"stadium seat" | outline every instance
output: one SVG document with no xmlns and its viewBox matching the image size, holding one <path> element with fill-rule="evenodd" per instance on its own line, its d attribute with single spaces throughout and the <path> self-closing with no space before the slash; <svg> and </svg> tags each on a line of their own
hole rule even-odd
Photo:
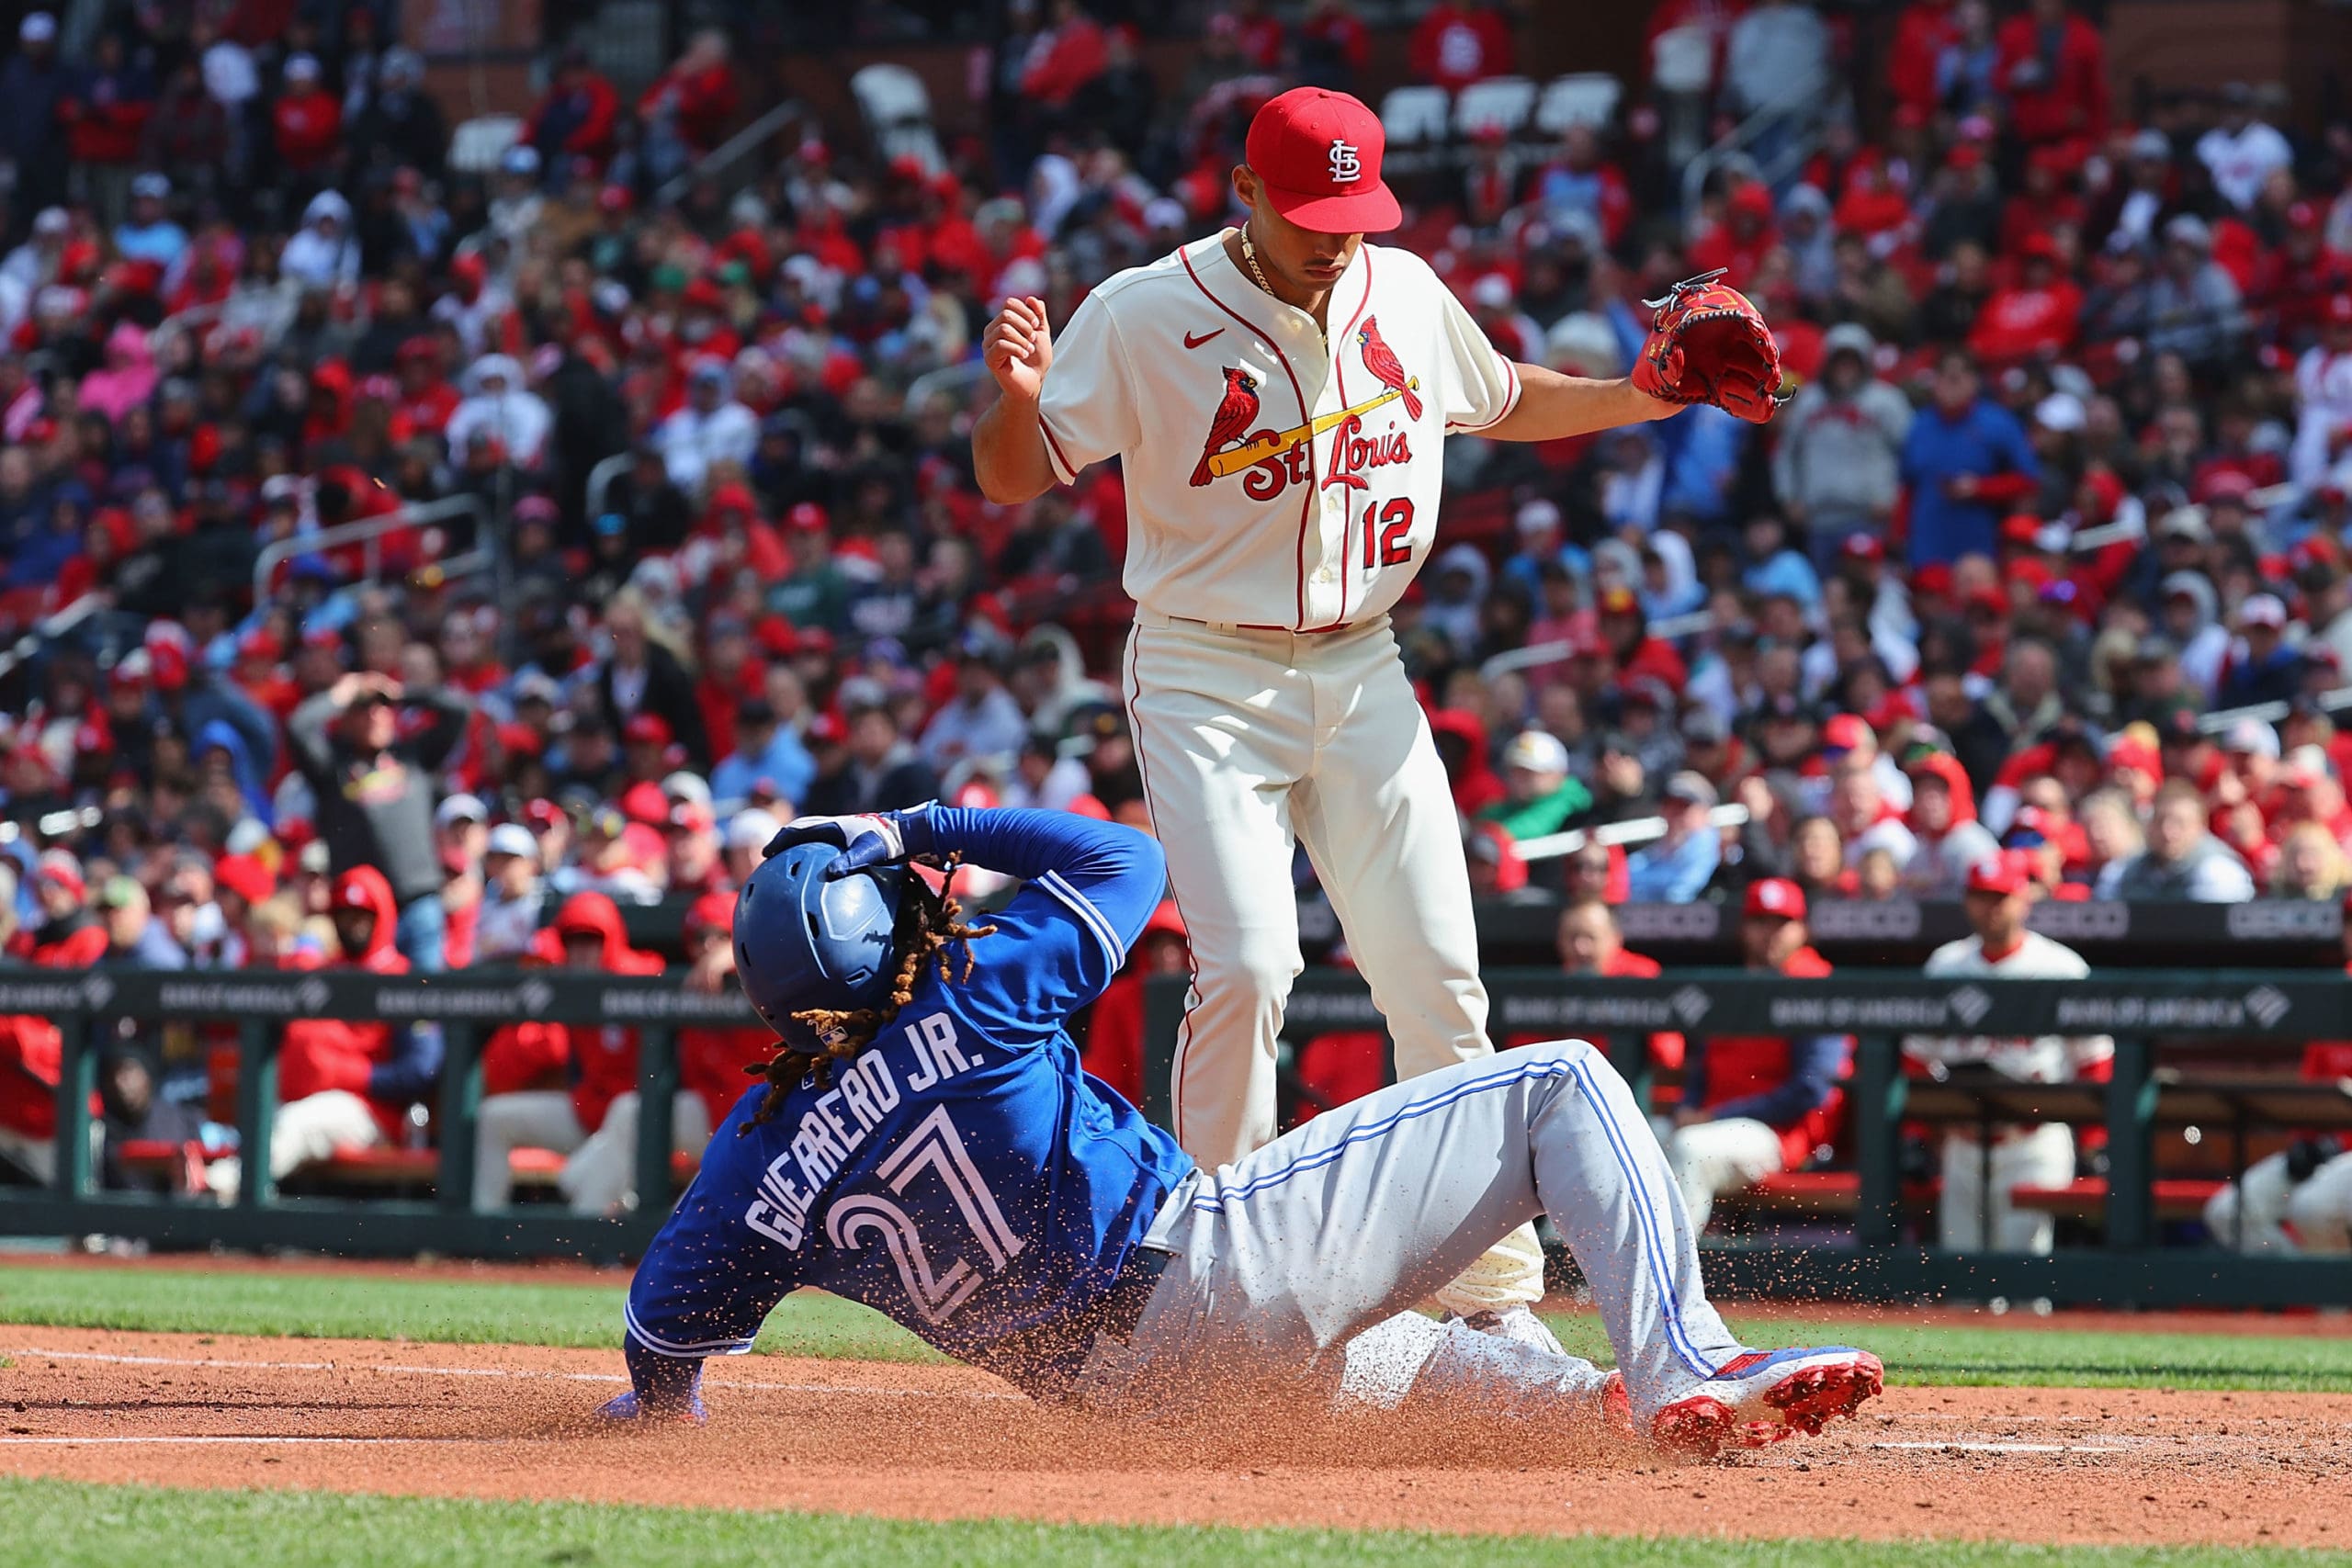
<svg viewBox="0 0 2352 1568">
<path fill-rule="evenodd" d="M 879 153 L 887 163 L 910 157 L 933 175 L 945 165 L 932 121 L 932 111 L 927 91 L 920 76 L 904 65 L 878 62 L 858 70 L 849 83 Z"/>
<path fill-rule="evenodd" d="M 1535 104 L 1537 90 L 1532 81 L 1521 76 L 1498 76 L 1476 82 L 1462 89 L 1454 106 L 1454 128 L 1457 135 L 1466 139 L 1483 132 L 1499 131 L 1507 136 L 1515 135 L 1527 124 Z"/>
<path fill-rule="evenodd" d="M 1450 139 L 1451 98 L 1444 88 L 1430 85 L 1409 85 L 1392 89 L 1381 101 L 1380 115 L 1387 146 L 1384 173 L 1405 176 L 1428 173 L 1437 165 Z"/>
<path fill-rule="evenodd" d="M 1603 73 L 1580 73 L 1557 77 L 1544 87 L 1534 112 L 1534 127 L 1545 135 L 1555 137 L 1576 124 L 1603 128 L 1612 119 L 1620 101 L 1621 85 L 1615 76 Z"/>
<path fill-rule="evenodd" d="M 479 117 L 460 123 L 454 131 L 448 161 L 452 168 L 469 174 L 484 175 L 495 169 L 505 152 L 518 141 L 525 127 L 522 118 L 510 115 Z"/>
<path fill-rule="evenodd" d="M 2019 1186 L 2012 1189 L 2012 1202 L 2016 1207 L 2091 1224 L 2103 1222 L 2108 1196 L 2108 1182 L 2102 1178 L 2086 1178 L 2055 1186 Z M 2207 1179 L 2160 1179 L 2153 1183 L 2155 1218 L 2165 1223 L 2201 1219 L 2206 1202 L 2226 1184 L 2221 1180 Z"/>
</svg>

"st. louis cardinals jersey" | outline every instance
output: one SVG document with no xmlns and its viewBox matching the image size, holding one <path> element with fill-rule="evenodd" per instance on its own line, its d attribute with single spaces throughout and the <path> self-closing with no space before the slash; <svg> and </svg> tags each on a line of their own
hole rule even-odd
<svg viewBox="0 0 2352 1568">
<path fill-rule="evenodd" d="M 1379 615 L 1395 604 L 1428 555 L 1438 518 L 1443 435 L 1488 428 L 1510 413 L 1521 391 L 1517 371 L 1419 256 L 1367 243 L 1331 290 L 1328 338 L 1310 315 L 1267 295 L 1230 256 L 1220 236 L 1198 241 L 1151 265 L 1117 275 L 1092 290 L 1056 342 L 1040 409 L 1054 473 L 1068 483 L 1087 465 L 1118 455 L 1124 461 L 1131 531 L 1124 585 L 1140 606 L 1170 616 L 1271 629 L 1323 630 Z"/>
<path fill-rule="evenodd" d="M 2108 1036 L 2066 1037 L 2048 1035 L 2032 1039 L 1973 1036 L 1910 1036 L 1903 1042 L 1903 1055 L 1917 1061 L 1945 1066 L 1984 1066 L 2018 1080 L 2048 1083 L 2074 1081 L 2113 1056 L 2113 1041 Z M 1922 973 L 1936 979 L 1966 976 L 2004 979 L 2082 979 L 2089 974 L 2086 963 L 2073 950 L 2036 932 L 2027 931 L 2018 950 L 1995 962 L 1984 959 L 1982 938 L 1972 936 L 1939 946 L 1929 957 Z"/>
<path fill-rule="evenodd" d="M 1170 1136 L 1080 1068 L 1066 1020 L 1106 986 L 1162 893 L 1165 863 L 1155 841 L 1133 830 L 1059 812 L 939 810 L 936 842 L 1028 884 L 973 944 L 974 971 L 956 984 L 929 972 L 891 1023 L 824 1089 L 806 1079 L 763 1124 L 751 1124 L 766 1088 L 746 1093 L 713 1136 L 697 1177 L 639 1269 L 626 1312 L 629 1336 L 662 1356 L 701 1357 L 748 1350 L 763 1319 L 788 1290 L 812 1285 L 876 1308 L 948 1355 L 986 1363 L 991 1348 L 1091 1306 L 1112 1284 L 1171 1190 L 1194 1167 Z M 1031 1376 L 1072 1375 L 1076 1367 L 1027 1367 Z"/>
</svg>

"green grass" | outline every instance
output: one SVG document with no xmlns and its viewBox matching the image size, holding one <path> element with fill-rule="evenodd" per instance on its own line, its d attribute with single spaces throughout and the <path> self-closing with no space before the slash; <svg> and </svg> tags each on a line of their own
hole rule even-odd
<svg viewBox="0 0 2352 1568">
<path fill-rule="evenodd" d="M 510 1343 L 567 1348 L 618 1348 L 625 1286 L 533 1283 L 266 1271 L 0 1267 L 0 1323 L 131 1330 L 468 1343 Z M 789 1297 L 765 1326 L 756 1348 L 764 1353 L 881 1360 L 927 1360 L 939 1359 L 910 1334 L 863 1306 L 820 1293 Z"/>
<path fill-rule="evenodd" d="M 0 1323 L 182 1332 L 605 1348 L 617 1346 L 623 1285 L 549 1284 L 290 1272 L 0 1267 Z M 1755 1345 L 1859 1343 L 1881 1354 L 1894 1382 L 1938 1384 L 2214 1388 L 2261 1391 L 2352 1393 L 2352 1337 L 2086 1332 L 2050 1327 L 1842 1321 L 1828 1312 L 1817 1320 L 1743 1320 L 1735 1309 L 1730 1324 Z M 790 1297 L 769 1320 L 757 1347 L 763 1352 L 888 1361 L 938 1359 L 914 1337 L 865 1308 L 820 1293 Z M 1597 1319 L 1585 1315 L 1553 1320 L 1571 1349 L 1605 1362 L 1610 1355 Z"/>
<path fill-rule="evenodd" d="M 209 1492 L 0 1478 L 0 1537 L 3 1562 L 38 1562 L 45 1568 L 118 1568 L 125 1562 L 168 1562 L 175 1568 L 364 1563 L 372 1568 L 450 1568 L 468 1563 L 702 1565 L 722 1562 L 823 1568 L 835 1564 L 913 1562 L 1026 1568 L 1112 1563 L 1123 1568 L 1218 1568 L 1237 1562 L 1312 1568 L 1359 1568 L 1474 1559 L 1485 1568 L 1559 1564 L 1571 1568 L 2215 1568 L 2253 1562 L 2269 1568 L 2317 1568 L 2352 1563 L 2347 1553 L 2179 1548 L 2067 1549 L 1996 1544 L 1811 1540 L 1722 1542 L 1690 1539 L 1485 1538 L 1475 1542 L 1414 1533 L 1057 1526 L 992 1520 L 932 1524 L 843 1517 L 583 1505 L 391 1498 L 297 1492 Z"/>
<path fill-rule="evenodd" d="M 2178 1333 L 2131 1333 L 1935 1323 L 1905 1326 L 1882 1319 L 1849 1323 L 1826 1314 L 1817 1320 L 1770 1319 L 1744 1322 L 1736 1309 L 1724 1314 L 1730 1326 L 1752 1345 L 1851 1344 L 1870 1348 L 1885 1362 L 1889 1382 L 1936 1385 L 2011 1385 L 2206 1389 L 2352 1393 L 2352 1338 Z M 1569 1349 L 1596 1359 L 1608 1359 L 1608 1346 L 1596 1318 L 1588 1316 L 1552 1320 Z"/>
</svg>

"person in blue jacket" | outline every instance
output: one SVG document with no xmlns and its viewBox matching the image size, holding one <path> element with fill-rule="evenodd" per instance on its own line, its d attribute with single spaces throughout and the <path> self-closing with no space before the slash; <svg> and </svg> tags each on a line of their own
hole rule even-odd
<svg viewBox="0 0 2352 1568">
<path fill-rule="evenodd" d="M 796 819 L 739 894 L 734 948 L 741 986 L 782 1047 L 713 1136 L 699 1172 L 640 1262 L 624 1312 L 631 1389 L 602 1408 L 607 1418 L 701 1420 L 705 1359 L 748 1351 L 765 1316 L 789 1290 L 810 1285 L 875 1307 L 951 1357 L 998 1374 L 1033 1397 L 1123 1416 L 1173 1416 L 1235 1395 L 1394 1408 L 1416 1401 L 1522 1417 L 1562 1431 L 1619 1431 L 1636 1418 L 1662 1444 L 1704 1451 L 1813 1430 L 1880 1392 L 1881 1363 L 1853 1348 L 1755 1352 L 1735 1341 L 1703 1295 L 1693 1237 L 1660 1149 L 1623 1081 L 1582 1041 L 1529 1046 L 1419 1077 L 1332 1111 L 1238 1162 L 1204 1171 L 1117 1093 L 1081 1072 L 1067 1023 L 1116 974 L 1163 893 L 1164 857 L 1148 835 L 1072 814 L 928 807 L 891 814 Z M 1593 1287 L 1623 1373 L 1409 1310 L 1508 1232 L 1548 1209 Z M 996 870 L 1025 884 L 1005 908 L 974 920 L 906 865 L 941 856 Z"/>
<path fill-rule="evenodd" d="M 1932 563 L 1950 564 L 1967 553 L 1996 557 L 1999 519 L 2033 501 L 2040 483 L 2039 462 L 2021 426 L 2010 412 L 1983 394 L 1975 359 L 1964 349 L 1951 348 L 1939 361 L 1930 403 L 1912 422 L 1900 456 L 1900 471 L 1909 494 L 1909 552 L 1913 568 Z"/>
</svg>

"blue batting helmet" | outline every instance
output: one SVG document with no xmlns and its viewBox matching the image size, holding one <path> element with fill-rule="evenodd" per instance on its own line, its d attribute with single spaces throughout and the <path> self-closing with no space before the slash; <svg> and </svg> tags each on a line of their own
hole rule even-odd
<svg viewBox="0 0 2352 1568">
<path fill-rule="evenodd" d="M 781 852 L 757 866 L 739 894 L 733 937 L 739 985 L 759 1015 L 789 1044 L 808 1048 L 819 1043 L 792 1015 L 811 1009 L 847 1010 L 879 1005 L 891 971 L 903 869 L 892 868 L 827 879 L 823 869 L 842 852 L 834 845 L 812 842 Z"/>
</svg>

